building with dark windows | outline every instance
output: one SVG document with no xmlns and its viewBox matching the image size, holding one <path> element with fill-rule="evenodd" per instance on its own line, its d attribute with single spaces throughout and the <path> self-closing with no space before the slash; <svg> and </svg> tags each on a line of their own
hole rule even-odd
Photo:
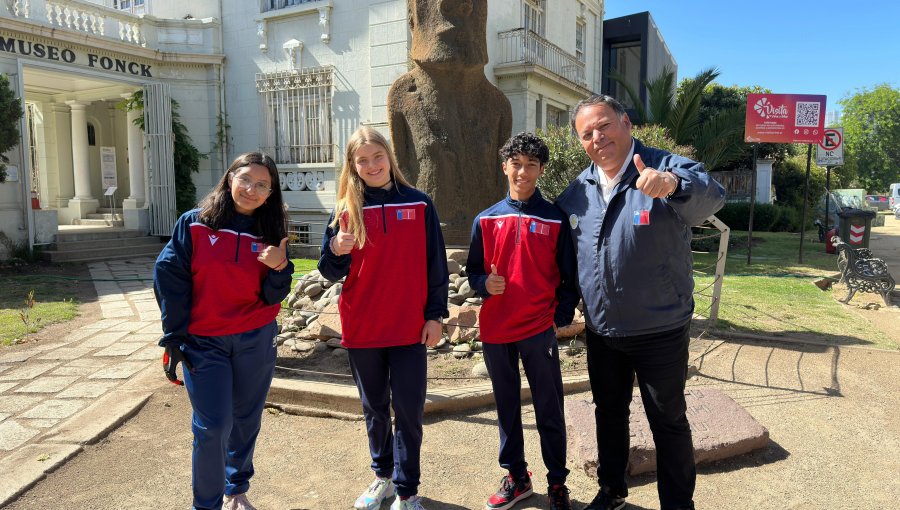
<svg viewBox="0 0 900 510">
<path fill-rule="evenodd" d="M 645 83 L 657 77 L 666 68 L 674 70 L 677 84 L 677 63 L 665 42 L 660 31 L 649 12 L 642 12 L 603 21 L 602 92 L 617 98 L 629 109 L 630 115 L 634 113 L 632 101 L 620 83 L 609 77 L 613 72 L 623 76 L 633 89 L 637 91 L 645 107 L 649 107 L 649 99 Z"/>
</svg>

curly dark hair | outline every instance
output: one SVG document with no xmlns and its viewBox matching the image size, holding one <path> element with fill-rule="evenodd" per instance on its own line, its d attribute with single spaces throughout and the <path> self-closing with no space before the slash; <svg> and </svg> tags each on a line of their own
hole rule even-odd
<svg viewBox="0 0 900 510">
<path fill-rule="evenodd" d="M 533 133 L 523 132 L 513 136 L 503 145 L 499 151 L 501 158 L 505 161 L 520 154 L 537 158 L 543 166 L 549 161 L 549 149 L 542 139 Z"/>
</svg>

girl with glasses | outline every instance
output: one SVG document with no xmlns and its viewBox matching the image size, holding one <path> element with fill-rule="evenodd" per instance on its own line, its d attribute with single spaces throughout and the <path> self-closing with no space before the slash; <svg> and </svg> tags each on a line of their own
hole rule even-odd
<svg viewBox="0 0 900 510">
<path fill-rule="evenodd" d="M 172 237 L 159 256 L 154 269 L 154 289 L 162 315 L 165 374 L 171 382 L 186 386 L 193 410 L 192 428 L 194 434 L 192 464 L 193 508 L 198 509 L 254 510 L 245 496 L 254 471 L 252 459 L 266 396 L 273 377 L 276 354 L 277 315 L 282 301 L 290 291 L 293 266 L 287 255 L 287 225 L 276 165 L 269 156 L 252 151 L 237 157 L 212 191 L 200 203 L 198 208 L 184 213 L 176 223 Z M 177 379 L 176 366 L 183 361 L 184 383 Z"/>
</svg>

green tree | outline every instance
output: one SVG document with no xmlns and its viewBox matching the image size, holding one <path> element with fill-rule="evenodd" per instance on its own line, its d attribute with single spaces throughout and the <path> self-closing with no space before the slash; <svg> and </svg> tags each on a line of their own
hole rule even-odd
<svg viewBox="0 0 900 510">
<path fill-rule="evenodd" d="M 666 129 L 659 125 L 653 124 L 649 125 L 634 126 L 632 130 L 632 136 L 640 141 L 645 145 L 665 150 L 669 152 L 683 156 L 690 159 L 694 159 L 695 155 L 693 146 L 676 144 L 674 140 L 668 136 Z"/>
<path fill-rule="evenodd" d="M 876 86 L 872 89 L 863 88 L 839 101 L 844 108 L 841 124 L 844 128 L 844 145 L 846 150 L 853 153 L 858 181 L 862 188 L 872 191 L 886 191 L 890 184 L 898 181 L 900 154 L 900 91 L 885 83 Z"/>
<path fill-rule="evenodd" d="M 20 133 L 19 128 L 19 122 L 24 114 L 22 108 L 20 99 L 16 96 L 10 84 L 8 76 L 4 74 L 0 74 L 0 182 L 4 182 L 6 178 L 6 165 L 9 159 L 3 154 L 19 144 Z"/>
</svg>

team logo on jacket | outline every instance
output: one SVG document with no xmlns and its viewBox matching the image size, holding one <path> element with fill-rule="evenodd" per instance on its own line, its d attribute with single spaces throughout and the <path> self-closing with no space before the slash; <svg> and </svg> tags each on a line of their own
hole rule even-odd
<svg viewBox="0 0 900 510">
<path fill-rule="evenodd" d="M 579 223 L 578 218 L 575 214 L 571 214 L 569 217 L 569 223 L 572 230 L 576 229 Z"/>
<path fill-rule="evenodd" d="M 550 229 L 548 225 L 539 222 L 533 221 L 530 223 L 529 230 L 530 232 L 543 235 L 549 235 Z"/>
<path fill-rule="evenodd" d="M 214 246 L 219 239 L 219 237 L 215 235 L 211 234 L 209 235 L 208 235 L 211 246 Z"/>
<path fill-rule="evenodd" d="M 251 252 L 256 253 L 258 253 L 263 252 L 267 245 L 263 243 L 252 242 L 251 245 Z"/>
<path fill-rule="evenodd" d="M 415 213 L 415 209 L 397 209 L 397 220 L 414 220 L 416 216 Z"/>
</svg>

